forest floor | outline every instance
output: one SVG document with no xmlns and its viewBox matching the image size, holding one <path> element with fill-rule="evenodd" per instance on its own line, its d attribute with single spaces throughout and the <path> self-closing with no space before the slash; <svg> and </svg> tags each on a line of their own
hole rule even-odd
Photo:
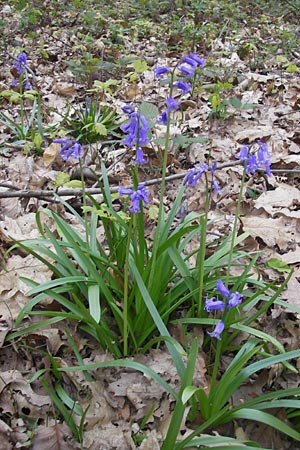
<svg viewBox="0 0 300 450">
<path fill-rule="evenodd" d="M 279 285 L 287 276 L 291 267 L 294 271 L 281 298 L 287 306 L 274 306 L 259 323 L 259 328 L 274 336 L 289 350 L 299 349 L 300 287 L 300 103 L 299 2 L 225 1 L 192 2 L 191 7 L 165 2 L 80 2 L 44 1 L 39 2 L 2 2 L 0 17 L 1 36 L 0 115 L 0 144 L 0 255 L 3 259 L 0 283 L 0 450 L 32 448 L 42 450 L 80 448 L 63 418 L 58 413 L 49 389 L 53 380 L 28 382 L 38 370 L 49 366 L 49 354 L 61 368 L 76 365 L 77 361 L 68 344 L 65 328 L 72 334 L 85 364 L 111 360 L 111 356 L 89 337 L 79 332 L 74 324 L 54 324 L 12 341 L 8 339 L 19 313 L 28 301 L 28 286 L 19 277 L 26 277 L 40 283 L 51 279 L 52 274 L 42 263 L 19 249 L 5 254 L 14 242 L 39 238 L 35 214 L 41 207 L 54 209 L 72 222 L 72 216 L 43 192 L 47 190 L 62 192 L 79 185 L 73 182 L 80 179 L 79 162 L 73 159 L 65 161 L 59 155 L 60 145 L 52 143 L 66 123 L 70 123 L 80 109 L 85 109 L 88 96 L 102 107 L 108 107 L 122 117 L 121 107 L 126 103 L 139 104 L 145 100 L 163 110 L 168 88 L 154 77 L 154 67 L 159 66 L 174 67 L 183 55 L 193 51 L 207 60 L 201 76 L 201 88 L 183 100 L 172 134 L 191 138 L 180 141 L 171 149 L 167 175 L 180 175 L 167 184 L 165 204 L 167 210 L 176 197 L 182 174 L 196 163 L 203 163 L 208 154 L 219 164 L 234 162 L 242 145 L 265 141 L 271 153 L 272 178 L 261 172 L 246 178 L 238 233 L 249 232 L 247 251 L 261 252 L 257 264 L 259 277 Z M 162 436 L 166 433 L 172 412 L 172 401 L 162 388 L 141 373 L 115 367 L 96 371 L 94 382 L 89 381 L 80 373 L 63 374 L 63 389 L 86 410 L 82 448 L 86 450 L 159 449 Z M 111 186 L 130 181 L 129 165 L 135 153 L 122 144 L 122 135 L 111 138 L 101 135 L 97 142 L 84 145 L 85 157 L 84 163 L 86 188 L 95 188 L 94 174 L 102 175 L 93 156 L 96 152 L 107 167 Z M 236 164 L 215 173 L 221 191 L 214 197 L 210 219 L 217 219 L 209 232 L 224 236 L 232 226 L 243 168 Z M 264 425 L 237 421 L 225 430 L 229 436 L 258 441 L 260 445 L 279 450 L 296 450 L 295 443 Z M 299 377 L 293 374 L 286 377 L 279 367 L 273 367 L 243 386 L 238 395 L 242 398 L 257 395 L 279 386 L 300 387 Z M 14 125 L 22 122 L 19 93 L 11 84 L 18 75 L 13 67 L 21 51 L 27 54 L 28 75 L 32 90 L 38 92 L 41 100 L 32 114 L 33 99 L 24 99 L 25 120 L 22 133 Z M 154 370 L 174 387 L 180 382 L 170 356 L 163 347 L 133 357 Z M 204 212 L 204 182 L 188 189 L 185 200 L 189 211 Z M 160 177 L 159 162 L 151 146 L 144 148 L 149 163 L 140 173 L 146 182 Z M 199 352 L 196 384 L 203 385 L 207 377 L 204 353 Z M 155 213 L 153 208 L 147 219 L 147 232 L 150 237 Z M 155 183 L 150 187 L 152 199 L 158 198 L 159 184 Z M 74 207 L 78 206 L 78 196 L 64 196 Z M 182 434 L 193 426 L 186 420 Z M 203 340 L 204 330 L 193 330 Z M 23 325 L 28 326 L 38 319 L 30 318 Z M 33 115 L 29 130 L 23 131 Z M 228 354 L 223 360 L 223 370 L 227 363 Z"/>
</svg>

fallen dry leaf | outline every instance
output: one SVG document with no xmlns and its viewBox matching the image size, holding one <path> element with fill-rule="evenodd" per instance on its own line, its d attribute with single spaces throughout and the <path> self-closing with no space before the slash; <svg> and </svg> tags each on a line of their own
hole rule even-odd
<svg viewBox="0 0 300 450">
<path fill-rule="evenodd" d="M 60 144 L 56 143 L 52 143 L 44 150 L 43 155 L 43 160 L 45 167 L 48 167 L 54 162 L 58 155 L 61 147 Z"/>
<path fill-rule="evenodd" d="M 280 250 L 286 250 L 289 243 L 298 240 L 298 234 L 299 234 L 296 230 L 296 223 L 292 219 L 287 222 L 286 218 L 282 217 L 274 219 L 273 218 L 265 217 L 252 216 L 250 217 L 242 217 L 241 221 L 243 225 L 243 231 L 249 231 L 250 235 L 255 238 L 260 238 L 267 246 L 272 248 L 277 245 Z"/>
<path fill-rule="evenodd" d="M 70 430 L 65 423 L 58 423 L 50 427 L 44 426 L 38 426 L 35 432 L 34 436 L 32 440 L 32 450 L 79 450 L 79 446 L 72 442 L 72 443 L 67 441 L 66 438 L 71 436 Z"/>
</svg>

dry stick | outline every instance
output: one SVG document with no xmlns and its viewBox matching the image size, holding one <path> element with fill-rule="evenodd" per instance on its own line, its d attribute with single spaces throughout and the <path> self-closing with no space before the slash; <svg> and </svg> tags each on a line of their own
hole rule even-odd
<svg viewBox="0 0 300 450">
<path fill-rule="evenodd" d="M 29 190 L 23 190 L 19 188 L 14 186 L 7 182 L 2 182 L 4 183 L 0 183 L 0 187 L 5 187 L 16 190 L 15 192 L 9 191 L 0 192 L 0 198 L 14 198 L 12 197 L 21 198 L 37 198 L 52 197 L 56 194 L 62 197 L 65 196 L 82 196 L 82 189 L 72 189 L 50 190 L 41 190 L 37 191 Z M 217 170 L 231 167 L 239 165 L 244 165 L 245 162 L 242 160 L 239 160 L 217 165 Z M 185 177 L 188 171 L 185 172 L 168 176 L 166 177 L 166 181 L 169 182 L 174 180 L 181 179 Z M 92 195 L 101 194 L 103 189 L 98 188 L 85 188 L 85 192 Z M 163 180 L 160 178 L 155 178 L 140 184 L 148 186 L 160 183 Z M 296 173 L 300 174 L 300 169 L 296 170 L 280 169 L 274 169 L 273 172 L 286 173 Z M 109 190 L 113 193 L 118 192 L 119 187 L 113 187 Z M 133 185 L 128 185 L 127 188 L 133 188 Z M 211 170 L 210 168 L 207 170 Z"/>
</svg>

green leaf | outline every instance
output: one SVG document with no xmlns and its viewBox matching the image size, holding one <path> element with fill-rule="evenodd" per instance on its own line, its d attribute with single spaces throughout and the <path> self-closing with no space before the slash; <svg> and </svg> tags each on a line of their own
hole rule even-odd
<svg viewBox="0 0 300 450">
<path fill-rule="evenodd" d="M 159 111 L 156 105 L 153 104 L 148 102 L 142 102 L 142 103 L 139 108 L 139 112 L 143 115 L 148 119 L 153 119 L 158 117 L 159 113 Z"/>
<path fill-rule="evenodd" d="M 240 99 L 236 96 L 229 98 L 229 102 L 234 108 L 239 109 L 242 107 L 242 103 Z"/>
<path fill-rule="evenodd" d="M 288 73 L 292 73 L 299 72 L 300 70 L 300 68 L 295 64 L 291 63 L 287 66 L 286 70 Z"/>
<path fill-rule="evenodd" d="M 21 95 L 18 93 L 12 90 L 3 90 L 5 91 L 1 91 L 0 96 L 6 97 L 17 96 L 18 96 L 19 99 Z"/>
<path fill-rule="evenodd" d="M 291 272 L 292 269 L 284 262 L 276 258 L 272 258 L 270 259 L 269 259 L 266 265 L 267 265 L 267 267 L 277 270 L 279 272 L 284 272 L 288 273 Z"/>
<path fill-rule="evenodd" d="M 64 184 L 64 186 L 76 189 L 77 188 L 81 188 L 82 186 L 82 182 L 79 180 L 72 180 Z"/>
<path fill-rule="evenodd" d="M 101 318 L 100 294 L 100 286 L 96 284 L 91 284 L 93 285 L 88 286 L 88 292 L 89 310 L 91 315 L 96 322 L 99 323 Z"/>
<path fill-rule="evenodd" d="M 40 133 L 35 133 L 34 137 L 33 142 L 36 148 L 39 149 L 41 148 L 41 145 L 43 141 L 43 139 Z"/>
<path fill-rule="evenodd" d="M 191 397 L 200 389 L 195 386 L 190 385 L 192 386 L 188 386 L 183 390 L 182 397 L 182 403 L 185 404 L 186 404 Z"/>
<path fill-rule="evenodd" d="M 94 128 L 95 132 L 99 134 L 99 135 L 106 136 L 107 134 L 107 128 L 101 123 L 96 123 L 95 125 L 94 123 Z"/>
<path fill-rule="evenodd" d="M 158 206 L 154 205 L 151 205 L 148 210 L 148 215 L 149 219 L 154 220 L 156 220 L 158 217 L 158 213 L 159 209 Z"/>
<path fill-rule="evenodd" d="M 228 414 L 228 418 L 226 422 L 230 421 L 234 419 L 246 419 L 261 422 L 266 424 L 270 426 L 292 438 L 300 442 L 300 434 L 296 431 L 283 422 L 272 415 L 268 413 L 257 410 L 258 409 L 243 408 Z"/>
<path fill-rule="evenodd" d="M 54 181 L 55 185 L 55 187 L 58 187 L 63 186 L 70 181 L 70 175 L 66 173 L 62 172 L 59 172 Z"/>
<path fill-rule="evenodd" d="M 137 81 L 138 78 L 137 73 L 133 72 L 131 72 L 126 75 L 129 79 L 130 82 L 133 82 Z"/>
<path fill-rule="evenodd" d="M 256 104 L 246 103 L 244 104 L 243 104 L 241 109 L 243 110 L 247 110 L 256 109 L 257 107 L 257 105 Z"/>
<path fill-rule="evenodd" d="M 134 71 L 137 73 L 142 73 L 146 70 L 148 69 L 148 65 L 146 61 L 138 59 L 134 61 Z"/>
</svg>

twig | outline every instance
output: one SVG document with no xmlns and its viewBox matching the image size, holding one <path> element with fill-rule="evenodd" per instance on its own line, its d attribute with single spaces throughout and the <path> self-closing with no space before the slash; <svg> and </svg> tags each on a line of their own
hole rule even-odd
<svg viewBox="0 0 300 450">
<path fill-rule="evenodd" d="M 6 191 L 4 192 L 0 192 L 0 198 L 24 197 L 31 198 L 37 198 L 52 197 L 56 194 L 60 196 L 82 196 L 82 189 L 72 189 L 50 190 L 41 190 L 37 191 L 29 190 L 17 190 L 19 189 L 10 185 L 9 187 L 17 191 L 17 192 Z M 218 165 L 218 169 L 239 165 L 243 165 L 245 161 L 239 160 L 234 161 Z M 171 181 L 184 178 L 188 172 L 186 171 L 181 173 L 172 175 L 166 177 L 166 181 L 170 182 Z M 85 192 L 92 195 L 101 194 L 103 189 L 99 188 L 85 188 Z M 156 178 L 147 181 L 141 184 L 148 186 L 160 183 L 163 180 L 160 178 Z M 120 187 L 111 187 L 110 191 L 113 193 L 118 191 Z M 0 183 L 0 187 L 7 187 L 7 182 L 3 182 L 5 183 Z M 130 184 L 129 188 L 132 187 Z"/>
<path fill-rule="evenodd" d="M 23 190 L 16 187 L 6 182 L 0 183 L 0 187 L 7 187 L 15 190 L 15 192 L 9 191 L 0 192 L 0 198 L 11 198 L 15 197 L 32 198 L 39 198 L 52 197 L 56 194 L 62 197 L 68 196 L 72 196 L 74 197 L 82 195 L 82 189 L 72 189 L 50 190 L 40 190 L 36 191 L 30 190 Z M 217 167 L 218 170 L 225 168 L 229 168 L 235 166 L 244 165 L 244 160 L 237 160 L 226 163 L 220 164 Z M 272 172 L 275 173 L 279 173 L 300 174 L 300 169 L 273 169 Z M 186 175 L 188 171 L 172 175 L 166 177 L 166 181 L 169 182 L 174 180 L 183 179 Z M 103 189 L 99 188 L 85 188 L 85 192 L 92 195 L 101 194 Z M 163 178 L 155 178 L 142 183 L 145 186 L 149 186 L 157 184 L 161 182 Z M 114 186 L 116 187 L 111 187 L 110 191 L 113 193 L 118 192 L 119 188 L 118 186 Z M 129 184 L 128 188 L 132 188 L 133 186 Z M 260 170 L 263 174 L 266 171 Z M 210 168 L 207 170 L 211 170 Z"/>
</svg>

